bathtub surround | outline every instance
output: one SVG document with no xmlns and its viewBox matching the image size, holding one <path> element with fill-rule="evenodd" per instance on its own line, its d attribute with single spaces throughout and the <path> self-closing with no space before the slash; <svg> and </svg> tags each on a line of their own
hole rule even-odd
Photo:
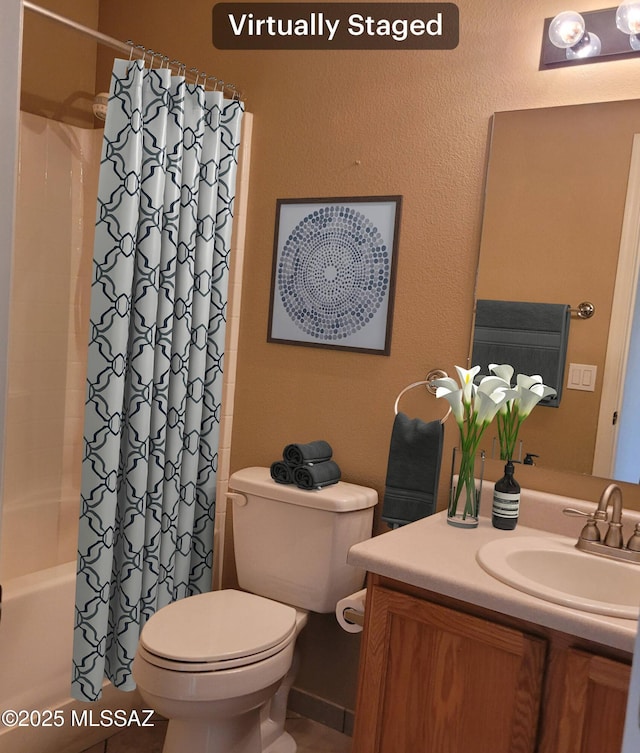
<svg viewBox="0 0 640 753">
<path fill-rule="evenodd" d="M 84 406 L 91 263 L 101 132 L 54 121 L 23 111 L 20 115 L 19 179 L 16 206 L 16 230 L 9 339 L 9 368 L 0 562 L 0 578 L 4 581 L 75 559 L 82 445 L 82 419 Z M 43 222 L 33 222 L 40 215 Z"/>
<path fill-rule="evenodd" d="M 99 183 L 91 315 L 77 584 L 72 693 L 78 699 L 93 701 L 100 696 L 104 673 L 120 690 L 136 687 L 129 673 L 142 625 L 160 607 L 184 596 L 210 590 L 216 477 L 225 328 L 228 268 L 242 104 L 171 75 L 169 69 L 145 70 L 142 61 L 114 61 Z"/>
</svg>

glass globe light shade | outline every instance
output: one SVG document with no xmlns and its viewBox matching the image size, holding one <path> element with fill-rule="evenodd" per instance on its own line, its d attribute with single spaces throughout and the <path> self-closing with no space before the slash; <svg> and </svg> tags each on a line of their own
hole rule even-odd
<svg viewBox="0 0 640 753">
<path fill-rule="evenodd" d="M 548 35 L 550 40 L 554 46 L 561 48 L 568 48 L 572 47 L 578 43 L 585 33 L 585 22 L 583 18 L 579 13 L 572 11 L 566 11 L 559 14 L 553 18 L 549 26 Z"/>
<path fill-rule="evenodd" d="M 640 33 L 640 2 L 637 0 L 624 0 L 618 7 L 616 13 L 616 25 L 619 30 L 626 34 L 633 35 Z"/>
<path fill-rule="evenodd" d="M 584 34 L 577 44 L 566 50 L 566 58 L 569 60 L 579 59 L 598 56 L 601 51 L 601 39 L 595 34 L 591 32 Z"/>
<path fill-rule="evenodd" d="M 632 50 L 636 51 L 640 51 L 640 38 L 637 34 L 632 34 L 629 38 L 630 46 Z"/>
</svg>

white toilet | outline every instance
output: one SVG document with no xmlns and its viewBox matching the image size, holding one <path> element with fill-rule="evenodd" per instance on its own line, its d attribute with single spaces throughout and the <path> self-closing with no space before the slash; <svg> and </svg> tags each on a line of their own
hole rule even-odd
<svg viewBox="0 0 640 753">
<path fill-rule="evenodd" d="M 337 601 L 362 587 L 365 572 L 345 564 L 350 546 L 370 537 L 377 495 L 375 490 L 343 482 L 312 492 L 273 482 L 268 468 L 252 467 L 233 473 L 229 483 L 233 509 L 234 550 L 240 591 L 228 589 L 189 597 L 160 609 L 143 627 L 133 667 L 134 678 L 144 701 L 169 720 L 164 753 L 295 753 L 296 743 L 284 730 L 287 696 L 295 675 L 294 643 L 310 612 L 334 612 Z"/>
</svg>

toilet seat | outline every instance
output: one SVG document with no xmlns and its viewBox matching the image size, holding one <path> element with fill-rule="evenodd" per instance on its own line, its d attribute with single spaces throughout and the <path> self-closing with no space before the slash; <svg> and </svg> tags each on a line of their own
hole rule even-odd
<svg viewBox="0 0 640 753">
<path fill-rule="evenodd" d="M 231 589 L 226 589 L 188 597 L 166 606 L 153 615 L 145 625 L 141 634 L 138 651 L 141 657 L 153 665 L 179 672 L 209 672 L 240 667 L 258 662 L 280 652 L 294 640 L 296 635 L 296 610 L 292 607 L 252 594 Z"/>
</svg>

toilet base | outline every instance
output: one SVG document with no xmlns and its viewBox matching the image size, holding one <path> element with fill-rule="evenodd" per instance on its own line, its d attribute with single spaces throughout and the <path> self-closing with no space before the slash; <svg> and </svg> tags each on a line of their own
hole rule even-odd
<svg viewBox="0 0 640 753">
<path fill-rule="evenodd" d="M 284 732 L 269 745 L 263 749 L 263 753 L 296 753 L 297 745 L 293 737 L 288 732 Z"/>
<path fill-rule="evenodd" d="M 259 720 L 260 714 L 260 709 L 254 709 L 246 713 L 230 718 L 227 722 L 217 719 L 215 724 L 206 721 L 199 721 L 193 718 L 183 719 L 170 719 L 163 747 L 163 753 L 184 753 L 190 751 L 201 753 L 262 753 L 262 749 Z"/>
</svg>

